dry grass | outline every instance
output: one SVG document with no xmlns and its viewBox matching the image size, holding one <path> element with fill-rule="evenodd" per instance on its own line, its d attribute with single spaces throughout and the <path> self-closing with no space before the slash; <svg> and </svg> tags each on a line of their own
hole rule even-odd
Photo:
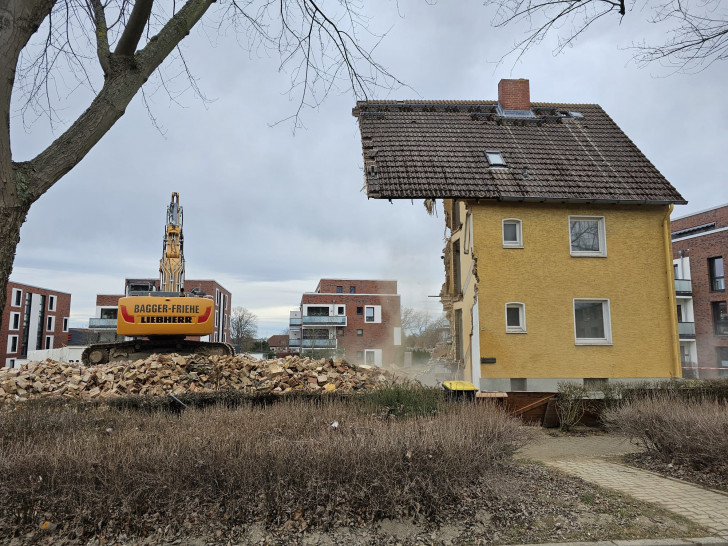
<svg viewBox="0 0 728 546">
<path fill-rule="evenodd" d="M 90 532 L 94 530 L 143 532 L 149 513 L 173 521 L 182 512 L 187 518 L 212 517 L 231 522 L 262 520 L 274 525 L 299 521 L 325 528 L 331 524 L 402 517 L 436 520 L 444 508 L 458 506 L 475 476 L 487 476 L 505 462 L 524 439 L 524 432 L 514 420 L 493 406 L 465 404 L 434 417 L 395 419 L 388 412 L 365 415 L 354 404 L 337 401 L 297 401 L 264 407 L 212 408 L 189 410 L 178 415 L 97 408 L 26 408 L 0 415 L 0 504 L 6 513 L 0 520 L 0 534 L 41 520 L 78 522 Z"/>
<path fill-rule="evenodd" d="M 635 400 L 620 407 L 604 411 L 603 419 L 611 429 L 620 431 L 641 442 L 651 455 L 659 457 L 667 462 L 684 464 L 699 470 L 709 469 L 722 474 L 728 473 L 728 468 L 725 463 L 725 455 L 728 451 L 728 408 L 725 403 L 707 400 L 700 401 L 667 395 Z"/>
</svg>

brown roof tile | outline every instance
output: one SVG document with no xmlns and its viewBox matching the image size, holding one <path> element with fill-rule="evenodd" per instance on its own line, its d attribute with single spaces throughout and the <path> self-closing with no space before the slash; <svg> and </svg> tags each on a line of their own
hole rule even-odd
<svg viewBox="0 0 728 546">
<path fill-rule="evenodd" d="M 686 203 L 683 198 L 598 105 L 531 103 L 534 118 L 511 118 L 500 115 L 495 101 L 359 101 L 353 112 L 360 124 L 368 196 L 375 198 L 465 198 L 535 200 L 571 200 L 666 203 Z M 484 153 L 487 149 L 501 151 L 507 164 L 506 168 L 490 167 Z"/>
</svg>

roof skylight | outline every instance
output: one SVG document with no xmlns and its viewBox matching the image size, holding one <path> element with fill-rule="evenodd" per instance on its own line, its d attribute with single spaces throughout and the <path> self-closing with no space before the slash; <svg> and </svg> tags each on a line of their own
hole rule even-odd
<svg viewBox="0 0 728 546">
<path fill-rule="evenodd" d="M 484 152 L 488 162 L 491 167 L 505 167 L 506 163 L 501 152 L 493 150 L 487 150 Z"/>
</svg>

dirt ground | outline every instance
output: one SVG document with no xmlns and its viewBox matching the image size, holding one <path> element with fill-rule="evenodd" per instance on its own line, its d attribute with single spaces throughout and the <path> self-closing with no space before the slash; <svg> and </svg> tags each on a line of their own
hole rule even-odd
<svg viewBox="0 0 728 546">
<path fill-rule="evenodd" d="M 624 436 L 602 432 L 597 429 L 581 428 L 567 434 L 555 430 L 538 427 L 533 427 L 534 438 L 531 443 L 517 452 L 516 457 L 537 461 L 542 461 L 602 457 L 618 457 L 629 454 L 640 453 L 644 450 Z"/>
</svg>

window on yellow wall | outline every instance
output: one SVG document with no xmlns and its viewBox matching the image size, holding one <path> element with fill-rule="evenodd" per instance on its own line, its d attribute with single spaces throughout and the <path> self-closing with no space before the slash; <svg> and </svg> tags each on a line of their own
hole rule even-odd
<svg viewBox="0 0 728 546">
<path fill-rule="evenodd" d="M 572 256 L 595 257 L 599 257 L 606 256 L 606 248 L 605 221 L 604 217 L 569 216 L 570 242 L 570 251 Z"/>
<path fill-rule="evenodd" d="M 510 302 L 505 304 L 506 332 L 508 333 L 526 333 L 525 303 L 517 302 Z"/>
<path fill-rule="evenodd" d="M 574 314 L 575 340 L 576 345 L 608 345 L 612 344 L 611 329 L 610 308 L 608 299 L 580 299 L 576 298 L 573 300 Z"/>
<path fill-rule="evenodd" d="M 522 223 L 520 219 L 508 218 L 502 221 L 502 226 L 503 248 L 523 248 L 522 233 Z"/>
</svg>

